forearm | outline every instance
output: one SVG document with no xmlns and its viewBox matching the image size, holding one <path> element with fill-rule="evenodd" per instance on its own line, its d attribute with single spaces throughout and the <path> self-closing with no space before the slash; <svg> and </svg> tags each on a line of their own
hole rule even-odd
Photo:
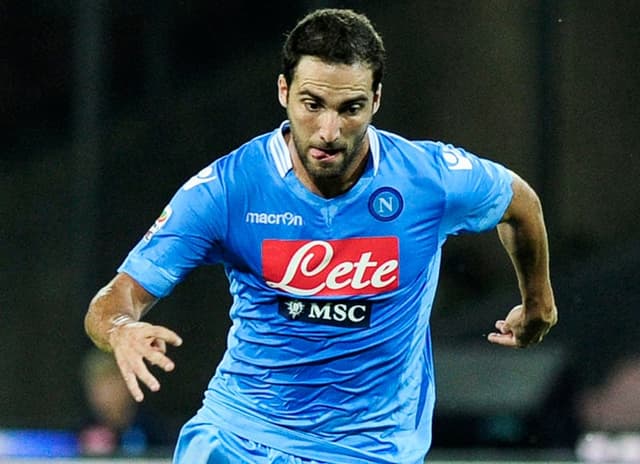
<svg viewBox="0 0 640 464">
<path fill-rule="evenodd" d="M 523 304 L 528 311 L 540 312 L 542 316 L 555 317 L 555 305 L 553 292 L 550 279 L 548 242 L 542 209 L 538 198 L 534 191 L 520 179 L 516 178 L 514 182 L 514 200 L 503 222 L 498 225 L 498 234 L 503 245 L 510 257 L 516 273 Z"/>
<path fill-rule="evenodd" d="M 142 316 L 155 302 L 155 298 L 140 289 L 138 285 L 127 274 L 119 274 L 110 282 L 96 293 L 89 305 L 84 324 L 86 333 L 98 348 L 107 351 L 111 351 L 109 337 L 114 328 L 124 324 L 138 321 Z"/>
<path fill-rule="evenodd" d="M 498 232 L 501 242 L 509 255 L 515 269 L 522 298 L 525 304 L 534 303 L 547 306 L 553 303 L 549 270 L 549 260 L 547 238 L 541 217 L 535 224 L 529 224 L 514 222 L 499 223 Z"/>
<path fill-rule="evenodd" d="M 157 298 L 145 290 L 136 280 L 124 273 L 120 273 L 96 294 L 90 303 L 85 319 L 85 330 L 96 346 L 105 351 L 113 352 L 128 389 L 136 401 L 142 401 L 144 397 L 139 381 L 146 385 L 151 391 L 157 391 L 160 387 L 158 380 L 149 370 L 147 363 L 158 366 L 167 372 L 174 369 L 174 362 L 166 356 L 166 344 L 181 346 L 182 340 L 176 333 L 164 327 L 144 322 L 139 322 L 141 317 L 155 304 Z"/>
</svg>

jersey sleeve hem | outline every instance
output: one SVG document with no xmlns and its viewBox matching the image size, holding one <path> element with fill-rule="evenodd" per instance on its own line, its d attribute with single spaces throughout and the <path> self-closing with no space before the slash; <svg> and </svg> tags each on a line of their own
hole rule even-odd
<svg viewBox="0 0 640 464">
<path fill-rule="evenodd" d="M 146 259 L 134 256 L 129 256 L 118 269 L 118 272 L 123 272 L 129 275 L 135 280 L 148 292 L 157 298 L 161 298 L 166 296 L 170 293 L 177 283 L 177 279 L 162 269 L 158 268 L 154 263 Z"/>
</svg>

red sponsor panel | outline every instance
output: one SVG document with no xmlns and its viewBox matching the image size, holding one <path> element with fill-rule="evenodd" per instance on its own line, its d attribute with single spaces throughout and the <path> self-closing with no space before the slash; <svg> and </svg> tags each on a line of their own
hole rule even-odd
<svg viewBox="0 0 640 464">
<path fill-rule="evenodd" d="M 399 282 L 398 239 L 394 237 L 367 237 L 336 240 L 265 240 L 262 244 L 262 255 L 263 277 L 269 286 L 292 294 L 304 296 L 322 296 L 367 295 L 383 293 L 397 288 Z"/>
</svg>

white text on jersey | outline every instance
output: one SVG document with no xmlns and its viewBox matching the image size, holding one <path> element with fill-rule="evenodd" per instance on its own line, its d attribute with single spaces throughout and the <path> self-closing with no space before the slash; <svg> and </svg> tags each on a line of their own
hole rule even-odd
<svg viewBox="0 0 640 464">
<path fill-rule="evenodd" d="M 289 226 L 303 226 L 303 220 L 302 216 L 294 214 L 290 212 L 278 213 L 270 213 L 248 212 L 244 220 L 248 223 L 253 224 L 284 225 Z"/>
</svg>

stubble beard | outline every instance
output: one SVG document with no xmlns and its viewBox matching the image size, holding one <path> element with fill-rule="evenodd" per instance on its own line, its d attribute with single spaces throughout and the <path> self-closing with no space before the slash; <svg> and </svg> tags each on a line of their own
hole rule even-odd
<svg viewBox="0 0 640 464">
<path fill-rule="evenodd" d="M 351 146 L 328 145 L 315 147 L 320 149 L 331 150 L 339 149 L 341 158 L 337 162 L 329 163 L 322 165 L 315 162 L 309 154 L 311 146 L 301 144 L 294 131 L 292 129 L 291 137 L 300 161 L 308 176 L 318 184 L 325 184 L 329 182 L 335 182 L 339 181 L 349 174 L 353 164 L 356 160 L 358 152 L 360 151 L 365 139 L 366 131 L 357 139 L 355 144 Z"/>
</svg>

